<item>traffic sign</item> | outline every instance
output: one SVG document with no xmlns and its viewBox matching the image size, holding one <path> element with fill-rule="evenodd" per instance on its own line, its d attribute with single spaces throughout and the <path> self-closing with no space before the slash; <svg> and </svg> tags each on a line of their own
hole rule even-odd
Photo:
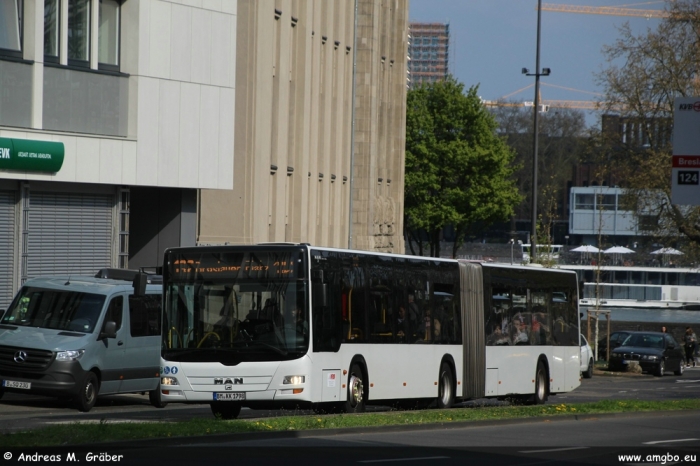
<svg viewBox="0 0 700 466">
<path fill-rule="evenodd" d="M 674 106 L 673 151 L 672 178 L 671 182 L 672 192 L 672 204 L 677 205 L 700 205 L 700 97 L 675 98 Z"/>
</svg>

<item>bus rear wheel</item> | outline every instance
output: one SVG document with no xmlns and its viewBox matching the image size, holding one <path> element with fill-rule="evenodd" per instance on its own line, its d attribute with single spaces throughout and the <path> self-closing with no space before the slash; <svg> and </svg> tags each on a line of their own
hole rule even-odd
<svg viewBox="0 0 700 466">
<path fill-rule="evenodd" d="M 439 386 L 438 391 L 437 405 L 438 409 L 448 409 L 453 406 L 455 399 L 454 380 L 451 368 L 446 362 L 443 362 L 440 369 L 438 385 Z"/>
<path fill-rule="evenodd" d="M 236 419 L 240 413 L 241 409 L 241 404 L 233 402 L 211 402 L 210 405 L 211 410 L 215 417 L 225 420 Z"/>
<path fill-rule="evenodd" d="M 346 413 L 359 413 L 365 411 L 365 406 L 364 387 L 362 370 L 359 364 L 353 362 L 348 377 L 348 386 L 347 399 L 345 409 Z"/>
<path fill-rule="evenodd" d="M 537 365 L 535 381 L 535 391 L 531 398 L 530 403 L 534 405 L 543 404 L 547 401 L 548 395 L 548 390 L 547 386 L 548 376 L 547 371 L 543 363 L 540 361 Z"/>
</svg>

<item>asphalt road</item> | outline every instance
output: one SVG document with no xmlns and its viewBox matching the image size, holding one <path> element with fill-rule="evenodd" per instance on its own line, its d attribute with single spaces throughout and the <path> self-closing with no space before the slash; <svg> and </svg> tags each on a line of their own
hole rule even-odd
<svg viewBox="0 0 700 466">
<path fill-rule="evenodd" d="M 96 406 L 88 413 L 82 413 L 73 408 L 69 402 L 47 397 L 40 397 L 7 393 L 0 401 L 0 432 L 8 432 L 33 429 L 49 425 L 83 422 L 122 422 L 175 421 L 201 417 L 213 417 L 208 405 L 170 404 L 161 410 L 150 406 L 147 395 L 128 395 L 108 396 L 99 398 Z M 640 375 L 608 376 L 597 372 L 592 379 L 583 379 L 581 386 L 572 392 L 566 394 L 551 396 L 548 404 L 589 402 L 610 399 L 662 400 L 693 398 L 700 397 L 700 367 L 687 369 L 683 376 L 667 375 L 663 377 Z M 271 411 L 243 409 L 239 418 L 254 418 L 287 415 L 291 412 L 276 410 Z M 463 404 L 466 406 L 500 404 L 493 400 L 475 400 Z M 384 410 L 389 409 L 381 406 L 369 406 L 368 410 Z M 301 411 L 298 413 L 307 414 L 311 411 Z"/>
</svg>

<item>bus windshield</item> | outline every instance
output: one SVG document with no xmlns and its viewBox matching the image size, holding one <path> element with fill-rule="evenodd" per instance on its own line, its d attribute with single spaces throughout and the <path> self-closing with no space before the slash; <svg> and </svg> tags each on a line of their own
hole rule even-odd
<svg viewBox="0 0 700 466">
<path fill-rule="evenodd" d="M 244 253 L 212 254 L 205 252 L 172 258 L 168 267 L 165 294 L 165 332 L 163 355 L 166 360 L 186 362 L 220 362 L 224 364 L 237 364 L 243 361 L 265 361 L 295 359 L 306 353 L 309 343 L 309 322 L 307 308 L 307 283 L 300 269 L 303 261 L 288 251 L 284 254 Z"/>
</svg>

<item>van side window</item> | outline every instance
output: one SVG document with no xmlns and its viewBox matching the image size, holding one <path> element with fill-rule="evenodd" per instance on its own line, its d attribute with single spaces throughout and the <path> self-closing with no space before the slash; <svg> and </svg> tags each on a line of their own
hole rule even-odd
<svg viewBox="0 0 700 466">
<path fill-rule="evenodd" d="M 115 322 L 117 331 L 121 329 L 123 317 L 123 296 L 117 296 L 112 299 L 109 304 L 105 317 L 103 325 L 104 330 L 104 323 L 111 321 Z"/>
<path fill-rule="evenodd" d="M 129 296 L 130 331 L 132 337 L 153 336 L 161 334 L 161 294 L 149 294 L 151 295 L 133 296 Z"/>
</svg>

